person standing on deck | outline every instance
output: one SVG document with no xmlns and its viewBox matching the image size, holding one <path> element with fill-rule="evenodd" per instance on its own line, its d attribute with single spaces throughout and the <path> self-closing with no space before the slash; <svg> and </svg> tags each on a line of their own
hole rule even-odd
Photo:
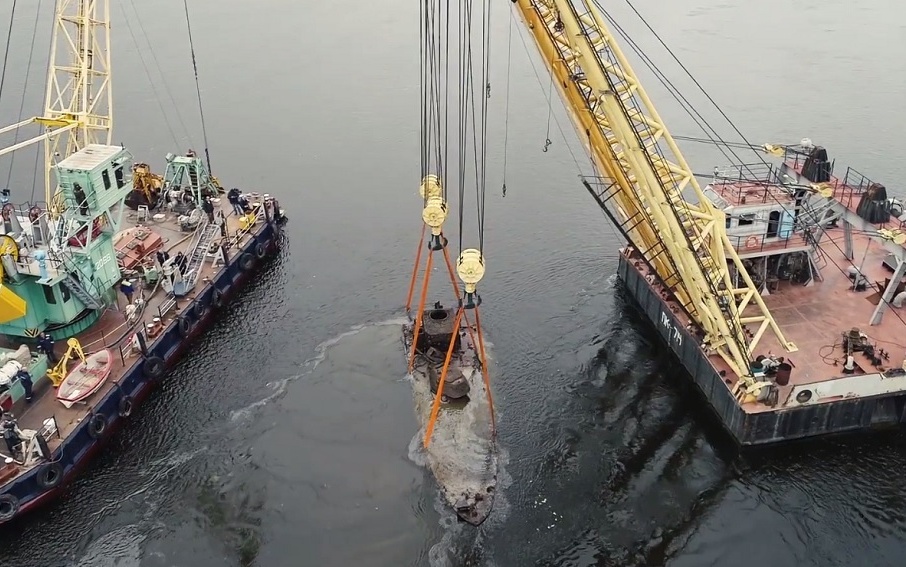
<svg viewBox="0 0 906 567">
<path fill-rule="evenodd" d="M 33 392 L 33 383 L 29 372 L 23 368 L 18 371 L 16 375 L 23 387 L 25 394 L 24 400 L 28 403 L 32 402 Z"/>
<path fill-rule="evenodd" d="M 58 360 L 54 351 L 54 339 L 47 333 L 43 331 L 38 341 L 38 350 L 46 355 L 50 363 L 55 365 L 58 361 Z"/>
<path fill-rule="evenodd" d="M 234 212 L 237 216 L 241 216 L 245 213 L 240 205 L 240 191 L 236 188 L 232 188 L 228 193 L 227 197 L 229 202 L 233 207 Z"/>
<path fill-rule="evenodd" d="M 18 425 L 12 413 L 6 413 L 2 422 L 3 436 L 11 457 L 16 457 L 16 448 L 22 442 L 19 432 Z"/>
<path fill-rule="evenodd" d="M 131 304 L 134 291 L 131 280 L 122 280 L 120 287 L 120 290 L 126 298 L 128 303 Z"/>
<path fill-rule="evenodd" d="M 207 215 L 209 223 L 214 223 L 214 206 L 210 197 L 209 196 L 204 198 L 202 205 L 202 208 Z"/>
</svg>

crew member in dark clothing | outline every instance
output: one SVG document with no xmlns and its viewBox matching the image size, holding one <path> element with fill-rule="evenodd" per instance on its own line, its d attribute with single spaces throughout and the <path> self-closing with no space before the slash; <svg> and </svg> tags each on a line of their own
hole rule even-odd
<svg viewBox="0 0 906 567">
<path fill-rule="evenodd" d="M 41 335 L 38 341 L 38 350 L 46 355 L 51 364 L 56 364 L 58 360 L 54 351 L 54 340 L 48 333 L 44 332 Z"/>
<path fill-rule="evenodd" d="M 10 456 L 16 457 L 17 447 L 22 441 L 18 431 L 18 425 L 12 414 L 6 413 L 2 425 L 4 439 L 6 443 Z"/>
<path fill-rule="evenodd" d="M 205 197 L 202 204 L 202 208 L 207 215 L 209 222 L 214 223 L 214 206 L 212 202 L 210 197 Z"/>
<path fill-rule="evenodd" d="M 127 302 L 131 304 L 134 292 L 134 288 L 132 284 L 131 280 L 126 279 L 121 282 L 120 289 L 127 299 Z"/>
<path fill-rule="evenodd" d="M 247 214 L 252 211 L 248 201 L 244 196 L 240 195 L 238 198 L 238 205 L 242 212 L 241 214 Z"/>
<path fill-rule="evenodd" d="M 187 258 L 181 251 L 174 257 L 174 265 L 179 269 L 180 273 L 185 274 L 185 270 L 187 265 Z"/>
<path fill-rule="evenodd" d="M 159 264 L 162 266 L 169 259 L 169 255 L 167 251 L 162 249 L 161 249 L 156 252 L 156 256 Z"/>
<path fill-rule="evenodd" d="M 22 385 L 25 392 L 24 400 L 28 403 L 32 402 L 33 392 L 33 383 L 29 372 L 23 368 L 18 371 L 16 375 Z"/>
<path fill-rule="evenodd" d="M 228 191 L 227 197 L 229 202 L 233 207 L 234 212 L 240 216 L 244 213 L 240 204 L 240 192 L 237 188 L 233 188 Z"/>
</svg>

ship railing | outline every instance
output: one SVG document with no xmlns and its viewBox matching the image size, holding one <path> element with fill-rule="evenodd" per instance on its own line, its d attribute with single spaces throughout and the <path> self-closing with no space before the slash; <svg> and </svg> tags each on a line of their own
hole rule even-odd
<svg viewBox="0 0 906 567">
<path fill-rule="evenodd" d="M 783 161 L 790 167 L 797 171 L 801 171 L 805 164 L 805 163 L 809 156 L 810 148 L 805 148 L 801 146 L 785 146 Z M 834 176 L 835 160 L 831 160 L 829 164 L 829 170 L 832 184 L 836 179 Z"/>
<path fill-rule="evenodd" d="M 15 263 L 16 269 L 19 273 L 40 277 L 41 271 L 38 262 L 30 252 L 24 255 L 20 255 L 18 259 Z M 48 277 L 53 278 L 58 276 L 60 270 L 63 266 L 62 262 L 54 258 L 48 251 L 48 255 L 45 261 L 45 267 Z"/>
<path fill-rule="evenodd" d="M 831 175 L 828 183 L 833 190 L 836 199 L 849 209 L 858 205 L 856 198 L 861 196 L 875 181 L 851 167 L 847 167 L 842 179 L 833 175 L 834 162 L 831 162 Z M 808 156 L 794 150 L 787 150 L 784 159 L 787 166 L 797 171 L 801 171 Z"/>
<path fill-rule="evenodd" d="M 800 248 L 808 246 L 810 241 L 809 235 L 805 232 L 801 230 L 797 230 L 790 233 L 788 237 L 767 237 L 763 234 L 753 234 L 737 236 L 735 235 L 728 235 L 730 240 L 737 252 L 744 254 L 755 254 L 767 252 L 774 252 L 791 248 Z"/>
<path fill-rule="evenodd" d="M 59 439 L 63 439 L 59 429 L 55 414 L 53 414 L 43 422 L 41 427 L 36 433 L 45 439 L 44 440 L 48 442 L 55 436 Z"/>
<path fill-rule="evenodd" d="M 716 167 L 713 173 L 713 181 L 718 184 L 730 182 L 745 183 L 771 184 L 776 183 L 778 178 L 777 173 L 777 168 L 773 165 L 769 163 L 750 163 L 746 164 L 734 164 L 721 167 Z"/>
<path fill-rule="evenodd" d="M 265 206 L 263 200 L 252 205 L 255 218 L 255 222 L 244 228 L 237 228 L 237 229 L 228 240 L 229 244 L 228 248 L 238 248 L 242 239 L 246 234 L 250 233 L 259 222 L 265 218 Z"/>
<path fill-rule="evenodd" d="M 714 190 L 723 200 L 740 204 L 757 202 L 764 203 L 775 201 L 777 197 L 770 194 L 779 191 L 788 192 L 779 181 L 779 169 L 771 164 L 758 163 L 727 166 L 714 169 L 711 185 Z"/>
</svg>

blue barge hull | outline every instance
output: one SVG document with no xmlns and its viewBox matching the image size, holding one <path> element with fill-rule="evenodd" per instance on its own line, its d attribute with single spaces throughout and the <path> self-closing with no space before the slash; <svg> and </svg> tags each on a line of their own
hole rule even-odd
<svg viewBox="0 0 906 567">
<path fill-rule="evenodd" d="M 105 396 L 94 405 L 91 415 L 85 418 L 62 442 L 52 455 L 53 462 L 62 467 L 63 479 L 55 488 L 44 489 L 39 481 L 43 466 L 34 467 L 3 487 L 0 496 L 13 503 L 15 511 L 0 520 L 0 524 L 7 523 L 58 497 L 70 482 L 75 479 L 95 455 L 130 417 L 121 413 L 121 404 L 125 397 L 131 398 L 133 411 L 167 375 L 156 378 L 145 367 L 148 360 L 156 357 L 162 359 L 167 370 L 173 367 L 189 344 L 211 324 L 217 309 L 207 308 L 199 319 L 193 315 L 193 303 L 180 304 L 178 313 L 190 321 L 191 327 L 187 333 L 179 327 L 179 319 L 175 317 L 154 341 L 147 344 L 147 352 L 133 363 Z M 254 229 L 251 236 L 241 248 L 233 250 L 226 264 L 222 266 L 198 294 L 195 301 L 207 306 L 213 306 L 212 298 L 215 293 L 221 293 L 221 309 L 225 307 L 260 265 L 278 254 L 282 243 L 284 217 L 279 220 L 271 218 Z M 100 435 L 91 430 L 92 418 L 100 415 L 106 422 Z M 254 263 L 242 265 L 241 259 L 249 257 L 255 259 Z"/>
<path fill-rule="evenodd" d="M 629 258 L 620 253 L 618 273 L 627 290 L 647 318 L 655 327 L 660 337 L 678 359 L 732 438 L 741 446 L 760 446 L 813 437 L 897 426 L 906 422 L 906 394 L 898 393 L 861 398 L 830 401 L 822 403 L 755 413 L 747 413 L 740 407 L 723 379 L 709 361 L 696 338 L 688 332 L 661 297 L 649 284 L 633 263 L 641 258 Z"/>
</svg>

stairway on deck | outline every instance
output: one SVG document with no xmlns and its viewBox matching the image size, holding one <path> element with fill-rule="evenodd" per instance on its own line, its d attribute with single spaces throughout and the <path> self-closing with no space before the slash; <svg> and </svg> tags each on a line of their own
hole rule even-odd
<svg viewBox="0 0 906 567">
<path fill-rule="evenodd" d="M 194 288 L 200 274 L 202 265 L 207 255 L 213 241 L 221 235 L 221 227 L 215 222 L 208 222 L 206 218 L 203 224 L 196 229 L 196 236 L 191 244 L 187 253 L 188 260 L 182 282 L 179 283 L 174 286 L 174 293 L 177 297 L 185 295 Z"/>
</svg>

